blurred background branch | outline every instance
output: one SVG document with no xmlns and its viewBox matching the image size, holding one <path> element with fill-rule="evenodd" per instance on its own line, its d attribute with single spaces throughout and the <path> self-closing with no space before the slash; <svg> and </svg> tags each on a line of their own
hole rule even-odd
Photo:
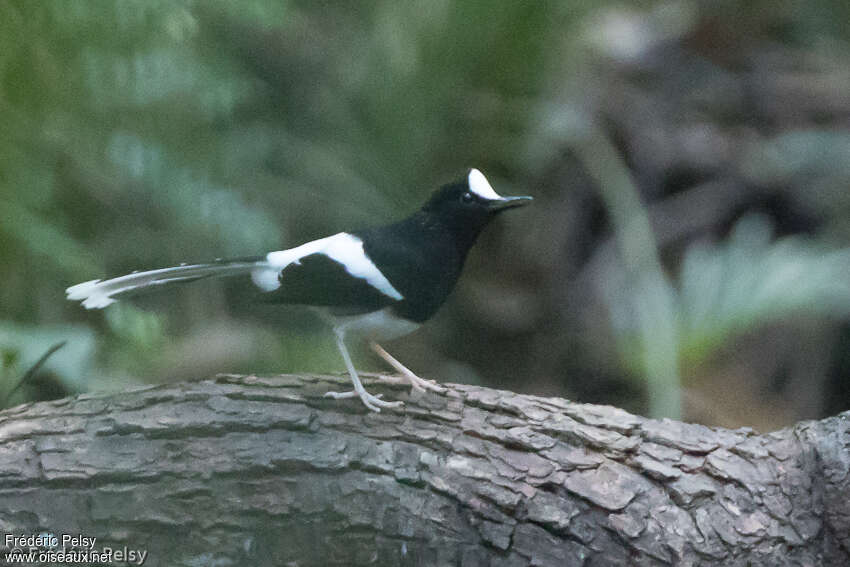
<svg viewBox="0 0 850 567">
<path fill-rule="evenodd" d="M 655 240 L 645 207 L 622 159 L 603 131 L 594 131 L 574 149 L 580 161 L 600 190 L 600 195 L 608 213 L 622 264 L 611 276 L 612 282 L 620 278 L 618 289 L 609 288 L 608 299 L 612 327 L 627 337 L 633 322 L 637 344 L 630 350 L 638 355 L 637 372 L 646 378 L 649 410 L 650 415 L 681 419 L 681 407 L 674 297 L 673 291 L 663 272 Z"/>
<path fill-rule="evenodd" d="M 265 318 L 225 287 L 203 281 L 176 295 L 150 296 L 92 314 L 64 301 L 64 288 L 79 281 L 180 262 L 252 254 L 399 217 L 420 204 L 433 188 L 471 166 L 482 168 L 501 193 L 533 193 L 536 205 L 487 229 L 452 300 L 424 330 L 392 346 L 395 354 L 423 376 L 621 405 L 634 412 L 733 426 L 774 427 L 850 408 L 850 295 L 847 290 L 850 231 L 850 12 L 846 2 L 672 0 L 624 4 L 613 2 L 321 2 L 253 0 L 238 2 L 0 0 L 0 263 L 0 335 L 4 388 L 10 388 L 54 343 L 68 341 L 7 403 L 135 383 L 201 377 L 220 372 L 334 371 L 343 368 L 326 330 L 306 313 L 290 308 Z M 356 362 L 365 369 L 382 367 L 365 351 Z"/>
</svg>

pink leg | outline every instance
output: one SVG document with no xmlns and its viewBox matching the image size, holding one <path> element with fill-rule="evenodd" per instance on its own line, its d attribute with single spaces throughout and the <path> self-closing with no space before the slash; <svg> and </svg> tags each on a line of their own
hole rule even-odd
<svg viewBox="0 0 850 567">
<path fill-rule="evenodd" d="M 404 377 L 411 385 L 415 389 L 422 392 L 429 390 L 440 393 L 443 393 L 447 390 L 432 380 L 425 380 L 419 377 L 384 350 L 381 346 L 374 342 L 370 342 L 370 346 L 374 352 L 384 360 Z"/>
</svg>

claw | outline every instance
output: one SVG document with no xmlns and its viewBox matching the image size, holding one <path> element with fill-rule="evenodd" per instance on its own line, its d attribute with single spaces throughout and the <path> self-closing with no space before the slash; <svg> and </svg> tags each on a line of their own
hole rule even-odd
<svg viewBox="0 0 850 567">
<path fill-rule="evenodd" d="M 339 392 L 326 392 L 323 397 L 327 397 L 335 399 L 347 399 L 359 396 L 358 395 L 357 392 L 353 391 Z M 383 398 L 383 394 L 378 394 L 373 396 L 378 399 Z"/>
<path fill-rule="evenodd" d="M 434 380 L 426 380 L 419 377 L 393 357 L 377 343 L 373 342 L 370 345 L 374 352 L 377 354 L 396 370 L 409 382 L 413 389 L 422 392 L 428 390 L 440 393 L 445 393 L 447 389 L 439 385 Z M 384 378 L 379 379 L 386 380 Z"/>
<path fill-rule="evenodd" d="M 328 392 L 323 395 L 334 399 L 345 399 L 359 396 L 364 405 L 369 409 L 376 412 L 380 412 L 380 408 L 398 408 L 404 405 L 402 401 L 389 402 L 380 399 L 380 395 L 373 395 L 367 392 L 363 386 L 355 369 L 344 343 L 342 331 L 337 330 L 337 345 L 344 360 L 354 387 L 354 391 L 344 392 Z"/>
<path fill-rule="evenodd" d="M 343 392 L 326 392 L 323 396 L 335 399 L 347 399 L 356 397 L 360 397 L 366 407 L 371 410 L 379 413 L 381 408 L 394 408 L 401 407 L 405 404 L 401 401 L 388 402 L 381 399 L 384 394 L 373 395 L 364 391 L 364 395 L 359 394 L 355 390 Z"/>
</svg>

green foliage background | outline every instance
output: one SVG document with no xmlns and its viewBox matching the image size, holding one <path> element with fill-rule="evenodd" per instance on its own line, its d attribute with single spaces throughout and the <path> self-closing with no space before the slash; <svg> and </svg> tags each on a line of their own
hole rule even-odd
<svg viewBox="0 0 850 567">
<path fill-rule="evenodd" d="M 186 347 L 165 337 L 197 335 L 193 358 L 203 359 L 204 327 L 249 343 L 223 366 L 248 370 L 330 369 L 338 366 L 322 333 L 294 313 L 295 329 L 231 327 L 225 301 L 212 289 L 213 301 L 183 295 L 164 312 L 123 305 L 100 314 L 88 314 L 62 302 L 64 287 L 77 281 L 185 260 L 247 255 L 290 245 L 340 229 L 393 219 L 415 207 L 434 187 L 470 163 L 503 168 L 522 138 L 531 108 L 522 101 L 539 91 L 546 42 L 556 10 L 544 4 L 345 2 L 153 2 L 138 0 L 15 2 L 0 1 L 0 114 L 4 128 L 0 148 L 0 261 L 4 266 L 1 315 L 17 341 L 7 340 L 12 374 L 34 361 L 55 337 L 42 329 L 76 320 L 87 325 L 65 328 L 71 344 L 85 343 L 90 364 L 71 373 L 57 353 L 52 366 L 66 387 L 89 388 L 88 372 L 98 387 L 163 374 Z"/>
<path fill-rule="evenodd" d="M 850 222 L 835 211 L 847 210 L 850 136 L 846 122 L 790 130 L 752 147 L 746 176 L 815 185 L 811 207 L 834 212 L 811 239 L 776 241 L 767 222 L 746 220 L 723 242 L 689 244 L 680 266 L 662 263 L 643 204 L 653 199 L 641 179 L 629 178 L 633 161 L 585 108 L 586 88 L 600 82 L 597 66 L 612 45 L 628 44 L 629 31 L 609 36 L 599 32 L 612 15 L 655 31 L 657 42 L 705 16 L 753 27 L 775 41 L 814 53 L 848 49 L 850 12 L 845 2 L 640 2 L 628 7 L 606 2 L 371 1 L 367 2 L 89 0 L 84 2 L 0 0 L 0 324 L 3 387 L 7 392 L 53 343 L 68 341 L 41 369 L 42 378 L 14 392 L 6 404 L 95 388 L 122 388 L 136 382 L 199 377 L 222 371 L 268 372 L 342 369 L 330 339 L 319 324 L 303 313 L 286 309 L 267 318 L 233 306 L 231 289 L 206 282 L 171 296 L 119 304 L 103 312 L 88 313 L 64 300 L 64 288 L 80 281 L 179 262 L 245 255 L 289 246 L 337 231 L 387 221 L 413 210 L 433 189 L 473 164 L 486 172 L 501 193 L 531 193 L 543 198 L 537 210 L 494 229 L 471 264 L 459 297 L 474 300 L 491 280 L 536 298 L 557 279 L 558 243 L 549 241 L 542 218 L 568 199 L 546 173 L 562 167 L 565 153 L 573 151 L 600 188 L 601 201 L 625 262 L 608 265 L 604 325 L 613 345 L 587 356 L 587 372 L 596 372 L 594 356 L 616 360 L 611 366 L 650 385 L 648 412 L 677 416 L 680 379 L 738 336 L 802 312 L 831 321 L 850 314 L 847 272 Z M 456 304 L 406 353 L 439 379 L 488 381 L 497 371 L 477 362 L 488 341 L 470 336 L 511 338 L 508 320 L 523 314 L 492 308 L 499 317 L 463 327 L 464 307 Z M 551 321 L 541 320 L 513 334 L 557 337 L 535 350 L 540 358 L 564 348 Z M 529 370 L 529 352 L 512 359 L 498 379 Z M 571 375 L 544 367 L 545 373 L 569 395 Z M 504 305 L 518 294 L 490 293 L 480 302 Z M 629 242 L 645 250 L 644 260 L 631 261 Z M 644 229 L 628 226 L 632 217 L 645 219 Z M 761 293 L 743 282 L 758 276 Z M 362 356 L 359 365 L 377 367 L 376 361 Z"/>
</svg>

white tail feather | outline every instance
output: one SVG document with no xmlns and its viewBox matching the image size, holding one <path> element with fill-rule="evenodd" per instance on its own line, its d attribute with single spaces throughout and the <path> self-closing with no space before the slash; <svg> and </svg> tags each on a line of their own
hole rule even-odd
<svg viewBox="0 0 850 567">
<path fill-rule="evenodd" d="M 249 274 L 254 270 L 266 265 L 266 261 L 248 262 L 238 262 L 188 265 L 138 272 L 105 280 L 92 280 L 75 285 L 66 289 L 67 299 L 81 301 L 83 306 L 88 309 L 101 309 L 115 302 L 117 296 L 155 286 L 210 277 L 222 277 Z"/>
</svg>

